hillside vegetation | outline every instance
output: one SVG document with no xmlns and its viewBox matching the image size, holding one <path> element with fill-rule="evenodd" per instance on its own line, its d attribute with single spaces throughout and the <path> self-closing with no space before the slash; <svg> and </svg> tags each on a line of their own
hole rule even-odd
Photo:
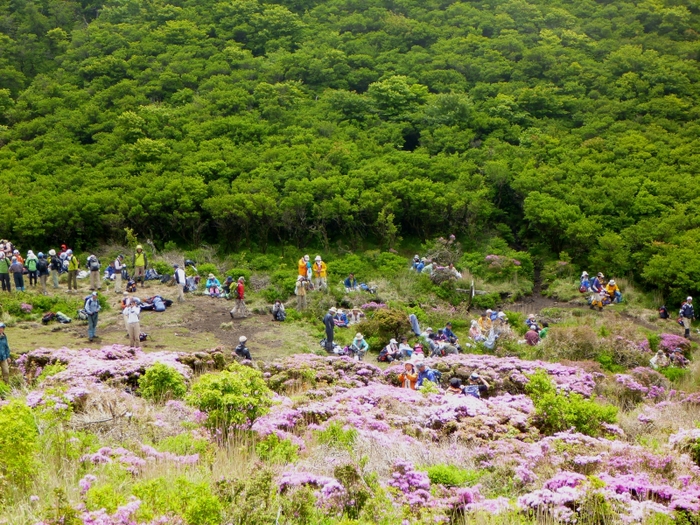
<svg viewBox="0 0 700 525">
<path fill-rule="evenodd" d="M 498 235 L 509 244 L 554 260 L 563 252 L 575 262 L 619 275 L 633 272 L 636 278 L 677 298 L 700 290 L 700 231 L 694 214 L 698 201 L 699 9 L 692 1 L 549 1 L 285 0 L 267 3 L 254 0 L 110 1 L 102 5 L 85 2 L 46 0 L 9 2 L 0 5 L 0 219 L 7 236 L 24 248 L 67 240 L 80 248 L 123 236 L 125 226 L 156 241 L 192 245 L 207 241 L 228 249 L 244 245 L 265 251 L 268 244 L 329 245 L 338 240 L 353 248 L 368 240 L 390 248 L 401 240 L 450 233 L 479 242 Z"/>
</svg>

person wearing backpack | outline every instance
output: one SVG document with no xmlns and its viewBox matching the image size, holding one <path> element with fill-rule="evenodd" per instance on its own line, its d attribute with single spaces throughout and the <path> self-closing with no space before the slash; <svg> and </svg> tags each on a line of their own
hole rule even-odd
<svg viewBox="0 0 700 525">
<path fill-rule="evenodd" d="M 37 263 L 38 259 L 31 249 L 29 250 L 24 264 L 25 269 L 26 268 L 28 273 L 30 286 L 36 286 L 38 279 Z"/>
<path fill-rule="evenodd" d="M 248 316 L 248 312 L 244 300 L 245 288 L 244 284 L 245 280 L 242 276 L 237 280 L 237 285 L 234 291 L 235 306 L 230 312 L 231 317 L 235 318 L 239 316 L 244 318 Z"/>
<path fill-rule="evenodd" d="M 77 293 L 78 289 L 77 282 L 77 275 L 80 265 L 78 258 L 74 255 L 72 250 L 66 250 L 66 258 L 68 261 L 68 293 Z"/>
<path fill-rule="evenodd" d="M 436 371 L 426 366 L 426 364 L 422 361 L 415 363 L 418 370 L 418 378 L 416 384 L 416 388 L 421 388 L 426 380 L 434 383 L 438 385 L 439 380 L 436 375 Z"/>
<path fill-rule="evenodd" d="M 0 370 L 2 371 L 2 375 L 3 381 L 7 384 L 9 384 L 9 368 L 10 350 L 5 332 L 6 325 L 4 323 L 0 323 Z"/>
<path fill-rule="evenodd" d="M 177 302 L 184 302 L 185 298 L 184 293 L 184 289 L 186 282 L 186 275 L 184 269 L 180 268 L 178 264 L 173 265 L 174 271 L 174 278 L 176 285 L 178 289 L 178 293 Z"/>
<path fill-rule="evenodd" d="M 88 257 L 87 262 L 87 266 L 89 271 L 90 279 L 90 290 L 101 290 L 100 269 L 101 265 L 97 257 L 93 254 Z"/>
<path fill-rule="evenodd" d="M 11 287 L 10 283 L 9 270 L 11 263 L 8 259 L 3 251 L 0 251 L 0 282 L 2 286 L 2 291 L 11 292 Z"/>
<path fill-rule="evenodd" d="M 25 291 L 24 280 L 24 265 L 20 262 L 19 262 L 15 256 L 13 256 L 9 271 L 13 274 L 13 277 L 16 291 Z"/>
<path fill-rule="evenodd" d="M 694 313 L 694 309 L 692 303 L 692 297 L 688 296 L 685 303 L 681 306 L 680 313 L 685 331 L 684 337 L 687 339 L 690 339 L 690 335 L 691 321 L 695 319 Z"/>
<path fill-rule="evenodd" d="M 91 295 L 87 296 L 84 303 L 84 309 L 88 317 L 88 338 L 91 343 L 96 337 L 96 331 L 98 320 L 98 312 L 100 311 L 101 307 L 99 303 L 97 291 L 93 291 Z"/>
<path fill-rule="evenodd" d="M 145 287 L 145 277 L 147 265 L 147 257 L 143 249 L 142 245 L 137 245 L 136 250 L 134 254 L 132 259 L 132 263 L 134 268 L 134 281 L 138 283 L 139 279 L 141 280 L 141 284 L 142 288 Z"/>
<path fill-rule="evenodd" d="M 49 266 L 44 254 L 40 251 L 38 254 L 38 259 L 36 265 L 39 281 L 41 285 L 43 295 L 48 295 L 47 288 L 47 280 L 49 273 Z"/>
<path fill-rule="evenodd" d="M 49 252 L 49 267 L 53 285 L 54 290 L 55 289 L 59 288 L 59 276 L 62 270 L 63 266 L 63 262 L 61 258 L 57 255 L 55 250 L 51 249 Z"/>
<path fill-rule="evenodd" d="M 123 259 L 125 257 L 121 254 L 117 256 L 114 262 L 114 291 L 119 294 L 121 293 L 122 279 L 122 272 L 124 268 Z"/>
</svg>

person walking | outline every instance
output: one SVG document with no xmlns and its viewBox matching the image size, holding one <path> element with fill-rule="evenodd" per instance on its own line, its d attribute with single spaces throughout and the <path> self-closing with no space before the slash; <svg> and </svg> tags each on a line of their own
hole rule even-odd
<svg viewBox="0 0 700 525">
<path fill-rule="evenodd" d="M 315 261 L 313 265 L 312 270 L 314 278 L 314 285 L 317 290 L 325 290 L 327 287 L 327 266 L 325 262 L 323 262 L 321 257 L 322 256 L 318 255 L 315 257 Z"/>
<path fill-rule="evenodd" d="M 92 294 L 86 297 L 84 307 L 88 317 L 88 338 L 91 343 L 96 337 L 96 331 L 98 320 L 98 312 L 100 311 L 101 307 L 99 303 L 97 291 L 93 291 Z"/>
<path fill-rule="evenodd" d="M 333 352 L 334 331 L 335 325 L 334 319 L 337 312 L 336 307 L 331 307 L 323 319 L 323 323 L 325 327 L 326 339 L 325 346 L 326 352 Z"/>
<path fill-rule="evenodd" d="M 39 281 L 41 285 L 41 291 L 43 295 L 48 295 L 47 288 L 47 280 L 49 273 L 49 265 L 43 253 L 39 251 L 38 256 L 37 266 L 36 264 Z"/>
<path fill-rule="evenodd" d="M 2 372 L 2 377 L 4 382 L 9 384 L 9 368 L 10 350 L 9 346 L 5 332 L 6 325 L 4 323 L 0 323 L 0 369 Z"/>
<path fill-rule="evenodd" d="M 308 280 L 303 276 L 299 274 L 295 287 L 295 293 L 297 297 L 297 310 L 301 311 L 307 307 L 307 302 Z"/>
<path fill-rule="evenodd" d="M 119 254 L 114 262 L 114 267 L 115 271 L 114 276 L 114 289 L 115 293 L 121 293 L 122 279 L 122 274 L 124 267 L 123 261 L 124 257 L 122 254 Z"/>
<path fill-rule="evenodd" d="M 58 290 L 59 286 L 59 276 L 63 268 L 63 262 L 60 257 L 58 257 L 55 250 L 51 249 L 49 252 L 49 267 L 52 280 L 53 288 Z"/>
<path fill-rule="evenodd" d="M 140 348 L 140 335 L 141 331 L 140 326 L 140 316 L 141 308 L 136 302 L 129 299 L 127 306 L 124 311 L 124 315 L 126 319 L 127 330 L 129 337 L 130 347 L 136 348 Z"/>
<path fill-rule="evenodd" d="M 184 289 L 186 282 L 186 275 L 184 269 L 180 268 L 178 264 L 175 264 L 173 267 L 175 271 L 174 274 L 174 278 L 176 285 L 178 289 L 178 295 L 177 299 L 180 303 L 185 301 Z"/>
<path fill-rule="evenodd" d="M 16 291 L 25 291 L 24 280 L 24 265 L 18 260 L 16 256 L 12 256 L 12 263 L 9 270 L 13 275 L 14 282 Z"/>
<path fill-rule="evenodd" d="M 88 257 L 87 262 L 87 266 L 89 271 L 90 283 L 90 290 L 101 290 L 100 269 L 101 265 L 97 257 L 93 254 Z"/>
<path fill-rule="evenodd" d="M 31 249 L 29 250 L 25 261 L 24 266 L 27 270 L 29 278 L 29 282 L 30 286 L 36 286 L 38 281 L 38 275 L 37 266 L 38 258 Z"/>
<path fill-rule="evenodd" d="M 137 284 L 140 278 L 141 284 L 142 288 L 145 287 L 145 273 L 147 266 L 147 257 L 143 249 L 142 245 L 137 245 L 136 250 L 133 256 L 132 262 L 134 269 L 134 280 Z"/>
<path fill-rule="evenodd" d="M 4 251 L 0 251 L 0 282 L 2 286 L 2 291 L 11 292 L 11 287 L 10 283 L 9 270 L 11 263 L 4 253 Z"/>
<path fill-rule="evenodd" d="M 244 318 L 248 316 L 248 312 L 244 300 L 245 288 L 244 284 L 245 280 L 242 276 L 237 280 L 237 285 L 234 291 L 235 306 L 230 312 L 231 317 L 234 318 L 239 317 L 239 316 Z"/>
<path fill-rule="evenodd" d="M 683 324 L 685 331 L 684 336 L 686 339 L 690 339 L 690 332 L 691 324 L 695 317 L 694 313 L 694 309 L 692 303 L 692 297 L 688 296 L 685 303 L 682 306 L 680 312 L 682 319 Z"/>
<path fill-rule="evenodd" d="M 72 250 L 66 250 L 66 257 L 68 261 L 68 293 L 77 293 L 78 289 L 77 284 L 77 275 L 80 265 L 78 258 L 74 255 Z"/>
</svg>

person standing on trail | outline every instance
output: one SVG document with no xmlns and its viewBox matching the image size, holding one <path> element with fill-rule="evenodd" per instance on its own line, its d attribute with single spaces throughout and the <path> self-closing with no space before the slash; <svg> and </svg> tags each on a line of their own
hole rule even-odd
<svg viewBox="0 0 700 525">
<path fill-rule="evenodd" d="M 93 254 L 88 257 L 87 262 L 87 266 L 89 271 L 90 285 L 90 290 L 97 290 L 101 289 L 100 270 L 101 265 L 97 257 Z"/>
<path fill-rule="evenodd" d="M 175 271 L 174 276 L 175 283 L 178 288 L 178 295 L 177 299 L 179 303 L 185 302 L 184 289 L 186 282 L 186 275 L 184 269 L 180 268 L 178 264 L 175 264 L 173 267 Z"/>
<path fill-rule="evenodd" d="M 318 291 L 326 289 L 327 285 L 327 266 L 325 262 L 323 262 L 321 256 L 317 255 L 313 264 L 312 269 L 314 280 L 314 286 Z"/>
<path fill-rule="evenodd" d="M 244 284 L 245 280 L 241 275 L 238 280 L 234 293 L 235 307 L 229 312 L 232 318 L 240 317 L 244 318 L 248 316 L 248 312 L 244 300 L 245 288 Z"/>
<path fill-rule="evenodd" d="M 49 273 L 49 265 L 43 253 L 39 252 L 36 266 L 37 272 L 43 295 L 48 295 L 47 288 L 47 280 Z"/>
<path fill-rule="evenodd" d="M 121 293 L 122 279 L 122 274 L 124 267 L 123 261 L 124 257 L 122 254 L 119 254 L 114 262 L 114 271 L 115 269 L 114 278 L 114 291 L 119 294 Z"/>
<path fill-rule="evenodd" d="M 77 284 L 77 275 L 80 264 L 78 258 L 74 255 L 72 250 L 66 250 L 66 257 L 68 261 L 68 292 L 72 293 L 73 289 L 76 293 L 78 289 Z"/>
<path fill-rule="evenodd" d="M 11 287 L 9 273 L 9 268 L 11 263 L 8 259 L 3 251 L 0 251 L 0 282 L 2 286 L 2 291 L 11 292 Z"/>
<path fill-rule="evenodd" d="M 305 278 L 309 278 L 308 269 L 308 264 L 310 260 L 309 254 L 301 257 L 298 263 L 298 275 Z"/>
<path fill-rule="evenodd" d="M 48 259 L 53 288 L 55 289 L 59 288 L 59 276 L 63 268 L 63 262 L 61 258 L 57 256 L 56 251 L 52 248 L 49 252 L 49 261 Z"/>
<path fill-rule="evenodd" d="M 690 339 L 690 334 L 691 322 L 695 318 L 693 305 L 692 304 L 692 297 L 688 296 L 685 303 L 681 306 L 680 313 L 682 318 L 682 322 L 685 330 L 684 338 Z"/>
<path fill-rule="evenodd" d="M 307 304 L 308 279 L 302 275 L 298 275 L 297 280 L 295 287 L 295 293 L 297 297 L 297 310 L 301 311 L 306 308 Z"/>
<path fill-rule="evenodd" d="M 326 337 L 325 348 L 327 352 L 332 352 L 333 348 L 334 333 L 335 323 L 334 319 L 337 312 L 336 307 L 331 307 L 323 319 L 323 322 L 325 327 Z"/>
<path fill-rule="evenodd" d="M 147 266 L 147 258 L 142 246 L 143 245 L 137 245 L 136 250 L 134 254 L 132 259 L 132 263 L 134 268 L 134 280 L 137 284 L 140 277 L 142 289 L 145 285 L 145 273 Z"/>
<path fill-rule="evenodd" d="M 88 319 L 88 338 L 91 343 L 96 337 L 96 331 L 98 320 L 98 313 L 101 308 L 98 298 L 98 293 L 94 290 L 91 295 L 87 296 L 85 300 L 84 308 L 87 314 Z"/>
<path fill-rule="evenodd" d="M 12 263 L 10 266 L 10 271 L 13 275 L 16 291 L 25 291 L 24 280 L 23 271 L 24 273 L 24 266 L 14 255 L 12 258 Z"/>
<path fill-rule="evenodd" d="M 29 249 L 24 265 L 27 270 L 29 278 L 29 282 L 30 286 L 36 286 L 38 281 L 38 277 L 37 264 L 38 258 L 31 249 L 30 251 Z"/>
<path fill-rule="evenodd" d="M 2 377 L 4 382 L 9 384 L 9 368 L 10 350 L 5 332 L 6 325 L 4 323 L 0 323 L 0 368 L 2 372 Z"/>
<path fill-rule="evenodd" d="M 128 335 L 129 335 L 130 347 L 136 348 L 140 348 L 140 315 L 141 309 L 139 305 L 134 301 L 129 300 L 124 311 L 124 315 L 126 319 L 126 323 Z"/>
</svg>

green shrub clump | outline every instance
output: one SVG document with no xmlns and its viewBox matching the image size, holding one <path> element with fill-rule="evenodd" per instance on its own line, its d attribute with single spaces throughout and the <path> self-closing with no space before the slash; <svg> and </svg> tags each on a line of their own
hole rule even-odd
<svg viewBox="0 0 700 525">
<path fill-rule="evenodd" d="M 480 472 L 460 468 L 454 465 L 440 464 L 429 466 L 426 470 L 428 476 L 432 484 L 439 484 L 448 487 L 457 487 L 467 485 L 471 486 L 477 482 L 481 476 Z"/>
<path fill-rule="evenodd" d="M 351 450 L 357 438 L 358 434 L 357 430 L 353 428 L 345 429 L 341 423 L 337 421 L 332 421 L 326 429 L 317 431 L 314 433 L 318 443 L 328 445 L 332 447 L 342 448 Z"/>
<path fill-rule="evenodd" d="M 526 392 L 532 400 L 536 409 L 535 422 L 541 432 L 548 435 L 574 428 L 581 433 L 595 437 L 603 434 L 603 423 L 615 423 L 617 419 L 617 408 L 611 405 L 603 405 L 596 402 L 595 398 L 587 399 L 577 393 L 571 392 L 567 394 L 558 393 L 554 384 L 545 371 L 540 370 L 529 376 L 529 382 L 525 387 Z"/>
<path fill-rule="evenodd" d="M 223 509 L 220 501 L 213 493 L 210 486 L 205 483 L 195 483 L 183 477 L 179 477 L 174 480 L 160 477 L 137 483 L 133 490 L 134 495 L 140 499 L 143 504 L 135 514 L 139 521 L 150 521 L 159 516 L 172 514 L 183 517 L 187 525 L 219 525 L 222 519 Z"/>
<path fill-rule="evenodd" d="M 145 374 L 139 378 L 139 384 L 141 396 L 147 399 L 159 402 L 169 399 L 175 399 L 182 398 L 187 391 L 187 386 L 185 380 L 181 374 L 172 367 L 161 363 L 157 363 L 146 370 Z"/>
<path fill-rule="evenodd" d="M 290 463 L 295 461 L 298 457 L 298 446 L 288 439 L 281 440 L 276 434 L 270 434 L 256 445 L 256 452 L 262 460 L 272 463 Z"/>
<path fill-rule="evenodd" d="M 30 409 L 24 403 L 14 400 L 0 409 L 0 451 L 4 451 L 0 456 L 0 479 L 21 490 L 28 488 L 37 471 L 36 453 L 38 452 L 38 441 L 39 437 L 35 420 Z M 4 488 L 0 493 L 0 502 L 9 495 L 8 489 Z"/>
<path fill-rule="evenodd" d="M 225 432 L 233 425 L 250 425 L 259 417 L 267 413 L 272 403 L 272 392 L 267 386 L 260 372 L 249 367 L 234 363 L 224 371 L 202 375 L 192 386 L 190 393 L 186 399 L 189 404 L 208 414 L 207 423 L 208 428 L 219 428 Z"/>
</svg>

